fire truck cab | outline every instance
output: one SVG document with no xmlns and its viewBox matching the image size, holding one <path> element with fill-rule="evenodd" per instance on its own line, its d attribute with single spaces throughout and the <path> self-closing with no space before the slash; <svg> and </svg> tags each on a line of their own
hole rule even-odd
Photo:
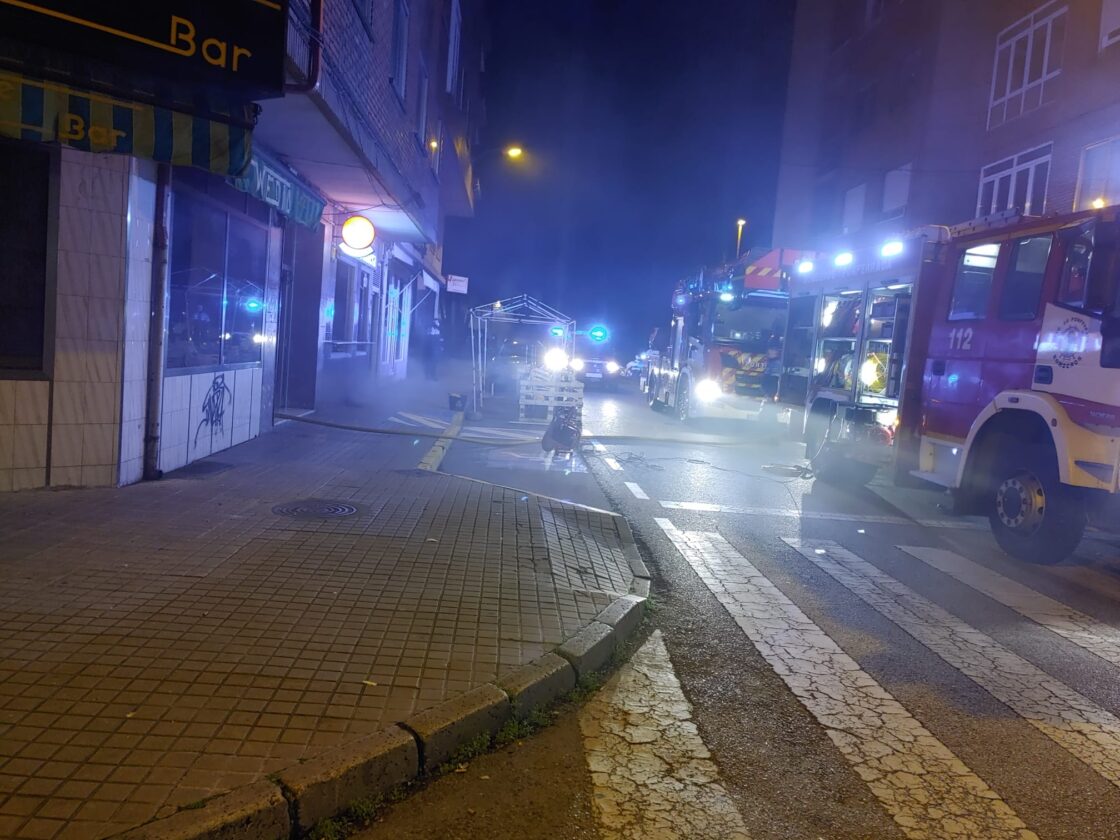
<svg viewBox="0 0 1120 840">
<path fill-rule="evenodd" d="M 868 479 L 875 464 L 893 462 L 896 478 L 909 474 L 952 490 L 957 512 L 987 515 L 999 545 L 1012 556 L 1034 563 L 1057 563 L 1075 550 L 1089 520 L 1103 521 L 1117 495 L 1120 470 L 1120 309 L 1117 301 L 1120 231 L 1115 209 L 1039 219 L 1004 214 L 948 229 L 938 228 L 888 245 L 871 261 L 842 253 L 820 278 L 794 277 L 783 395 L 805 388 L 805 437 L 810 459 L 817 458 L 823 470 L 861 463 Z M 798 329 L 811 336 L 811 375 L 800 384 L 796 374 Z"/>
<path fill-rule="evenodd" d="M 748 264 L 713 271 L 687 282 L 674 291 L 668 347 L 664 351 L 650 349 L 646 385 L 647 400 L 653 409 L 669 409 L 681 420 L 702 417 L 731 419 L 757 418 L 764 405 L 775 401 L 780 376 L 782 347 L 789 296 L 782 288 L 782 269 L 778 250 L 767 265 L 766 254 Z"/>
</svg>

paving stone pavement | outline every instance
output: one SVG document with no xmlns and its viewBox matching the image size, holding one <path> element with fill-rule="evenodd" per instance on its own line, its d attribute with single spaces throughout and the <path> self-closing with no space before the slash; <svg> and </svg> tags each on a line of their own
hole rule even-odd
<svg viewBox="0 0 1120 840">
<path fill-rule="evenodd" d="M 630 586 L 631 572 L 613 521 L 607 516 L 495 487 L 413 469 L 429 443 L 292 424 L 152 483 L 117 489 L 38 491 L 0 495 L 0 837 L 102 838 L 255 780 L 360 735 L 371 733 L 532 660 L 576 633 Z M 274 507 L 311 499 L 355 507 L 353 515 L 322 518 L 278 515 Z"/>
</svg>

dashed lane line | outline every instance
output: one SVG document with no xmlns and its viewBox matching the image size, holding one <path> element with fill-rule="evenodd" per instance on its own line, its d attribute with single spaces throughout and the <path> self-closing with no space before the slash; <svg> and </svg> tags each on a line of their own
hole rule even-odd
<svg viewBox="0 0 1120 840">
<path fill-rule="evenodd" d="M 973 772 L 750 562 L 717 533 L 679 531 L 668 519 L 655 519 L 679 551 L 801 703 L 825 729 L 829 737 L 902 830 L 912 840 L 954 837 L 982 837 L 988 840 L 1037 840 L 1037 836 L 984 780 Z"/>
<path fill-rule="evenodd" d="M 935 654 L 1024 718 L 1026 721 L 1114 785 L 1120 786 L 1120 719 L 980 631 L 833 541 L 783 539 L 786 543 L 890 621 L 897 625 Z"/>
<path fill-rule="evenodd" d="M 611 470 L 617 471 L 621 471 L 622 467 L 616 459 L 607 455 L 603 460 Z"/>
<path fill-rule="evenodd" d="M 725 513 L 753 516 L 795 518 L 799 519 L 892 525 L 920 525 L 924 527 L 969 530 L 986 530 L 987 526 L 973 521 L 954 519 L 920 519 L 916 520 L 903 517 L 868 514 L 851 514 L 820 511 L 806 511 L 795 508 L 771 508 L 727 505 L 701 502 L 663 501 L 659 503 L 664 508 L 696 512 Z"/>
<path fill-rule="evenodd" d="M 692 719 L 692 709 L 682 692 L 660 632 L 656 630 L 633 656 L 578 714 L 594 791 L 593 800 L 603 840 L 644 840 L 648 838 L 706 838 L 710 840 L 750 840 L 742 818 L 722 783 L 717 768 Z"/>
<path fill-rule="evenodd" d="M 900 550 L 1004 605 L 1113 665 L 1120 667 L 1120 630 L 1108 624 L 972 561 L 954 552 L 933 547 L 899 546 Z"/>
<path fill-rule="evenodd" d="M 634 497 L 640 500 L 649 500 L 650 497 L 646 493 L 637 483 L 628 481 L 623 483 L 630 491 Z"/>
</svg>

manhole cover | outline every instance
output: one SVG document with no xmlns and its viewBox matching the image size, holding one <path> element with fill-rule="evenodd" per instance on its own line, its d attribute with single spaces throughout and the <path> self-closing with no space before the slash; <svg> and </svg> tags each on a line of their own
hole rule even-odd
<svg viewBox="0 0 1120 840">
<path fill-rule="evenodd" d="M 302 519 L 324 519 L 346 517 L 358 514 L 358 508 L 354 505 L 343 501 L 316 499 L 308 499 L 290 502 L 273 507 L 272 512 L 279 516 Z"/>
</svg>

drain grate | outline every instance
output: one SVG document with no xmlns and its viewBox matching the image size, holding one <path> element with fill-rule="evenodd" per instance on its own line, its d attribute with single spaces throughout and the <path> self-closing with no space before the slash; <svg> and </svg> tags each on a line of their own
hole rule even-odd
<svg viewBox="0 0 1120 840">
<path fill-rule="evenodd" d="M 275 515 L 299 519 L 327 519 L 347 517 L 357 514 L 359 510 L 355 505 L 342 501 L 318 499 L 307 499 L 290 502 L 273 507 L 272 511 Z"/>
</svg>

